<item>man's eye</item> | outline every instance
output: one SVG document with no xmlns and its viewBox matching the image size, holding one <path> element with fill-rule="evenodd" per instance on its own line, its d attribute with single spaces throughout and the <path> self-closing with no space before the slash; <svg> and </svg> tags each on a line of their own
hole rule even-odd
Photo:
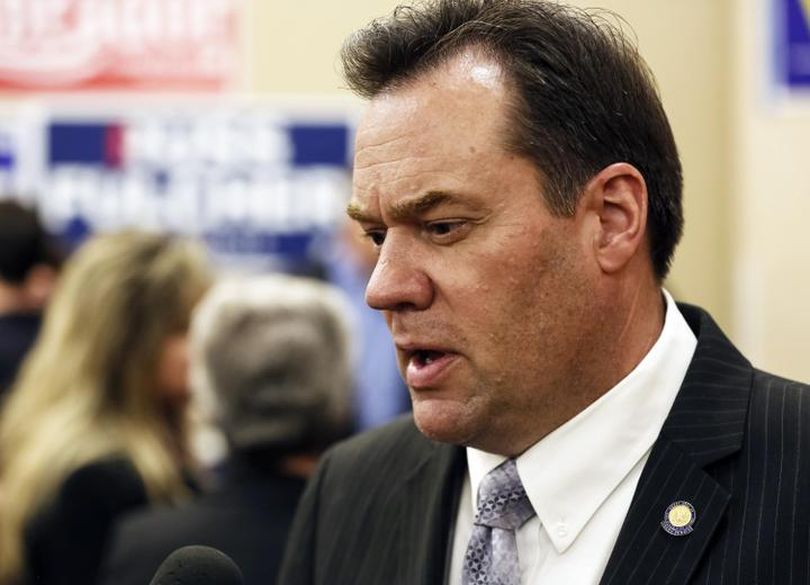
<svg viewBox="0 0 810 585">
<path fill-rule="evenodd" d="M 467 225 L 467 222 L 459 220 L 455 220 L 451 221 L 437 221 L 426 224 L 425 228 L 428 233 L 432 236 L 440 238 L 450 236 L 454 236 L 463 232 L 463 228 Z"/>
<path fill-rule="evenodd" d="M 437 222 L 428 225 L 428 230 L 435 235 L 445 235 L 450 233 L 458 224 L 451 222 Z"/>
<path fill-rule="evenodd" d="M 382 230 L 370 230 L 365 232 L 365 237 L 367 238 L 377 247 L 381 246 L 385 240 L 386 232 Z"/>
</svg>

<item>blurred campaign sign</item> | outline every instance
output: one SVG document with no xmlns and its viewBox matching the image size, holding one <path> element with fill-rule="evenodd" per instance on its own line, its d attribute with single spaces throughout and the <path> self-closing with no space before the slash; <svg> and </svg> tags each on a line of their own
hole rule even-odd
<svg viewBox="0 0 810 585">
<path fill-rule="evenodd" d="M 203 237 L 217 256 L 232 263 L 268 265 L 288 269 L 306 261 L 314 240 L 331 233 L 342 219 L 349 192 L 350 141 L 353 129 L 348 114 L 314 111 L 307 114 L 287 111 L 273 104 L 245 105 L 156 105 L 108 111 L 103 114 L 52 111 L 45 124 L 46 143 L 44 167 L 39 206 L 49 226 L 76 242 L 88 233 L 134 226 Z"/>
<path fill-rule="evenodd" d="M 37 154 L 40 146 L 41 131 L 40 118 L 36 109 L 5 104 L 5 108 L 0 108 L 0 197 L 13 196 L 18 199 L 26 200 L 33 195 L 38 180 L 39 158 Z"/>
<path fill-rule="evenodd" d="M 778 0 L 778 8 L 775 20 L 776 24 L 777 72 L 780 83 L 792 89 L 810 89 L 810 0 Z"/>
<path fill-rule="evenodd" d="M 13 134 L 0 124 L 0 193 L 12 192 L 16 190 L 16 180 L 15 182 L 17 152 L 16 151 Z"/>
<path fill-rule="evenodd" d="M 244 0 L 0 0 L 0 90 L 42 91 L 111 90 L 216 90 L 232 85 L 239 71 L 239 27 Z"/>
</svg>

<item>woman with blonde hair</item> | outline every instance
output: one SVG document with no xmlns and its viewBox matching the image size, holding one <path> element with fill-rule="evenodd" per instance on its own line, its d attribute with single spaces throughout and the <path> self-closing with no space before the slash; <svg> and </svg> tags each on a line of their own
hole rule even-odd
<svg viewBox="0 0 810 585">
<path fill-rule="evenodd" d="M 112 522 L 124 512 L 154 502 L 171 502 L 188 492 L 187 471 L 190 467 L 185 416 L 188 393 L 185 381 L 185 340 L 192 310 L 211 282 L 202 250 L 191 242 L 153 234 L 126 232 L 93 238 L 69 260 L 46 313 L 40 337 L 25 362 L 0 419 L 0 585 L 30 583 L 93 584 Z"/>
</svg>

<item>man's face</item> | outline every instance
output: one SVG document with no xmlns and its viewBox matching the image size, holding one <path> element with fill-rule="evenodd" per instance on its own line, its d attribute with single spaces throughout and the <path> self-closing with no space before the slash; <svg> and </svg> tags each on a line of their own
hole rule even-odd
<svg viewBox="0 0 810 585">
<path fill-rule="evenodd" d="M 590 247 L 580 217 L 563 218 L 552 215 L 544 203 L 540 176 L 531 162 L 504 150 L 507 94 L 499 66 L 490 59 L 466 53 L 407 86 L 374 98 L 357 132 L 353 201 L 348 208 L 377 248 L 378 258 L 365 295 L 369 305 L 384 312 L 397 349 L 399 365 L 412 397 L 416 423 L 423 433 L 434 439 L 512 455 L 521 451 L 544 435 L 539 430 L 577 388 L 577 373 L 594 323 L 591 296 L 594 265 L 587 252 Z"/>
</svg>

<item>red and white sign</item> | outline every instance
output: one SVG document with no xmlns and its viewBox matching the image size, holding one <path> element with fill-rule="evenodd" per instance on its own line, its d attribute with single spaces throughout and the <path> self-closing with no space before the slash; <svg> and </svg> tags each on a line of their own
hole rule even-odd
<svg viewBox="0 0 810 585">
<path fill-rule="evenodd" d="M 0 0 L 0 90 L 66 91 L 87 90 L 162 90 L 205 91 L 218 90 L 231 86 L 240 76 L 240 13 L 245 0 Z"/>
</svg>

